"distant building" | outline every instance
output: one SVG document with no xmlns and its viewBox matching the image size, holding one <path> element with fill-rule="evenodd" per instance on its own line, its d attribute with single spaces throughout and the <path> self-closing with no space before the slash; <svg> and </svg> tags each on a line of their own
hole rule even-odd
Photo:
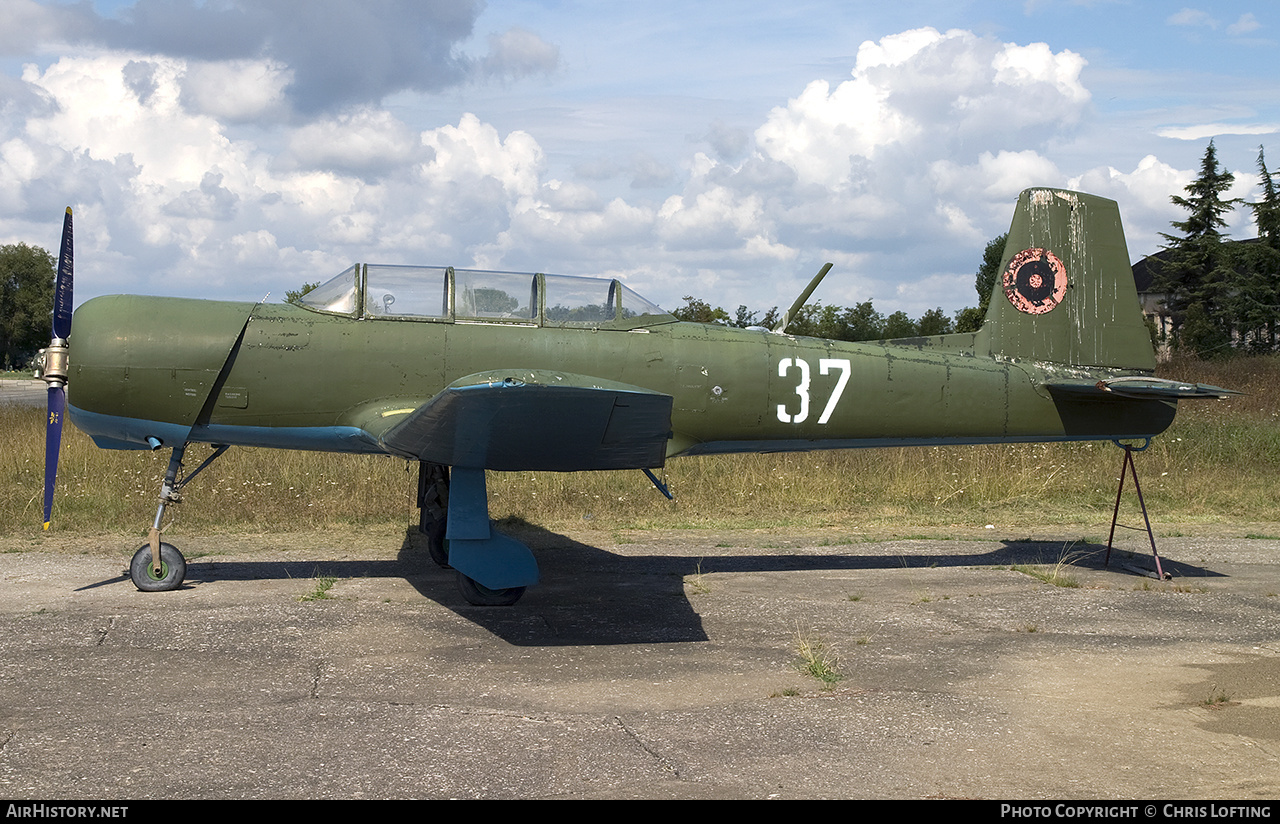
<svg viewBox="0 0 1280 824">
<path fill-rule="evenodd" d="M 1161 263 L 1172 256 L 1171 250 L 1166 249 L 1145 257 L 1133 264 L 1132 269 L 1139 299 L 1144 315 L 1155 328 L 1157 357 L 1162 360 L 1169 358 L 1174 322 L 1173 315 L 1166 306 L 1168 295 L 1165 291 L 1157 291 L 1157 272 Z M 1239 243 L 1257 243 L 1257 237 L 1238 241 L 1224 240 L 1224 244 Z"/>
<path fill-rule="evenodd" d="M 1133 264 L 1132 269 L 1139 300 L 1143 314 L 1155 328 L 1157 356 L 1162 360 L 1168 357 L 1173 324 L 1172 316 L 1166 305 L 1168 296 L 1166 292 L 1157 290 L 1155 286 L 1156 279 L 1155 272 L 1160 263 L 1170 255 L 1168 249 L 1146 257 Z"/>
</svg>

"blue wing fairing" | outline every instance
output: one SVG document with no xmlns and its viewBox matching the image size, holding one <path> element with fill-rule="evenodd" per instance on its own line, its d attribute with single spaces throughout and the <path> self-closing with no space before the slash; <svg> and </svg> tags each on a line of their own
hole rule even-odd
<svg viewBox="0 0 1280 824">
<path fill-rule="evenodd" d="M 375 438 L 362 428 L 352 426 L 282 427 L 227 425 L 198 425 L 192 426 L 90 412 L 69 404 L 68 411 L 75 425 L 90 436 L 98 448 L 121 450 L 145 450 L 157 448 L 153 438 L 162 446 L 173 446 L 188 442 L 212 443 L 238 446 L 370 454 L 386 454 Z"/>
<path fill-rule="evenodd" d="M 672 396 L 634 386 L 577 375 L 541 370 L 496 370 L 463 377 L 384 432 L 378 440 L 391 454 L 458 467 L 508 471 L 528 470 L 559 471 L 654 468 L 663 466 L 671 427 Z"/>
</svg>

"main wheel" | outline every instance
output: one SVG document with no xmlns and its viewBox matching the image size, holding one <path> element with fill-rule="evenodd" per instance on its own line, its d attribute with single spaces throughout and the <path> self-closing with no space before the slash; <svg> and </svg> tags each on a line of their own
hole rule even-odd
<svg viewBox="0 0 1280 824">
<path fill-rule="evenodd" d="M 436 564 L 445 569 L 450 568 L 448 557 L 448 541 L 445 536 L 447 531 L 447 523 L 445 519 L 432 521 L 426 529 L 420 530 L 425 533 L 427 540 L 427 547 L 430 557 Z"/>
<path fill-rule="evenodd" d="M 130 565 L 130 578 L 140 591 L 150 592 L 172 590 L 179 587 L 185 578 L 186 566 L 185 557 L 172 545 L 161 541 L 160 548 L 161 572 L 159 576 L 155 575 L 150 544 L 144 544 L 135 552 Z"/>
<path fill-rule="evenodd" d="M 525 587 L 515 587 L 499 589 L 491 589 L 484 586 L 459 572 L 456 578 L 458 590 L 470 604 L 478 606 L 509 606 L 518 601 L 525 591 Z"/>
<path fill-rule="evenodd" d="M 417 504 L 420 510 L 419 532 L 426 536 L 429 555 L 436 564 L 445 569 L 450 568 L 448 560 L 447 521 L 449 475 L 447 466 L 420 461 Z"/>
</svg>

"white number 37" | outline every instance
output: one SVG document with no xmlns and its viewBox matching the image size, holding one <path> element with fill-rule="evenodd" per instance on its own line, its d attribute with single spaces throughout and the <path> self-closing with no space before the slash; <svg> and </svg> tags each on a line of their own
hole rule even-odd
<svg viewBox="0 0 1280 824">
<path fill-rule="evenodd" d="M 810 368 L 808 362 L 801 358 L 784 358 L 779 361 L 778 375 L 784 378 L 793 367 L 799 370 L 799 381 L 794 391 L 801 401 L 798 412 L 792 415 L 787 412 L 787 404 L 777 404 L 777 415 L 780 422 L 799 424 L 808 419 L 810 404 Z M 850 361 L 846 359 L 824 359 L 819 359 L 819 374 L 824 375 L 830 374 L 832 369 L 839 370 L 838 380 L 818 420 L 818 424 L 827 424 L 848 382 L 851 371 Z"/>
</svg>

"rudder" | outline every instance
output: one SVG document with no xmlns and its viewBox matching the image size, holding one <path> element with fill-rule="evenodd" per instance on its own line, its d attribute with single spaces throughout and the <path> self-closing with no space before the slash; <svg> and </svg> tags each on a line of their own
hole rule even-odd
<svg viewBox="0 0 1280 824">
<path fill-rule="evenodd" d="M 991 356 L 1052 362 L 1081 366 L 1151 371 L 1156 367 L 1154 350 L 1137 295 L 1117 204 L 1111 200 L 1072 191 L 1039 188 L 1026 190 L 1020 195 L 984 324 L 977 340 L 979 352 L 984 350 L 984 338 Z"/>
</svg>

